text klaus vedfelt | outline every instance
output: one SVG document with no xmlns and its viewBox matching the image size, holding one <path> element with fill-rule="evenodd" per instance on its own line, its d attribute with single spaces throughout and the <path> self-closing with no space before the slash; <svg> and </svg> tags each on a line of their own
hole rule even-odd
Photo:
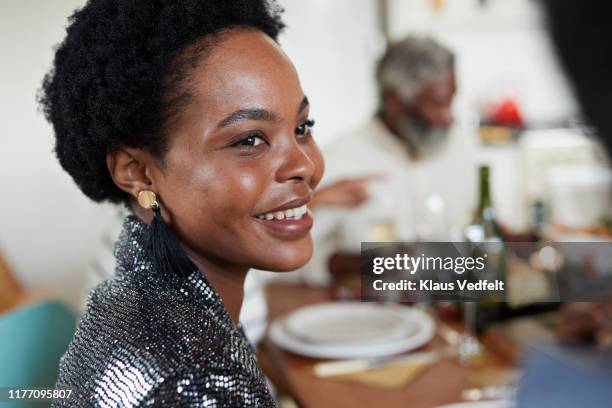
<svg viewBox="0 0 612 408">
<path fill-rule="evenodd" d="M 373 258 L 372 272 L 377 275 L 381 275 L 387 271 L 398 271 L 412 275 L 422 271 L 442 270 L 455 272 L 459 276 L 468 271 L 482 271 L 486 266 L 487 253 L 479 257 L 436 257 L 423 255 L 414 257 L 406 254 L 397 254 L 392 257 L 377 257 Z M 504 282 L 498 279 L 491 281 L 484 279 L 473 282 L 465 280 L 457 280 L 453 282 L 436 282 L 430 279 L 415 281 L 405 279 L 395 282 L 386 282 L 382 279 L 375 279 L 372 284 L 374 291 L 396 290 L 440 291 L 466 290 L 473 291 L 504 291 Z"/>
</svg>

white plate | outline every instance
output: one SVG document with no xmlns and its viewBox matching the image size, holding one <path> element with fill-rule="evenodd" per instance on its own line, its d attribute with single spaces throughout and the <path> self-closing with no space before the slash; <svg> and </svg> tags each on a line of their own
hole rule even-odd
<svg viewBox="0 0 612 408">
<path fill-rule="evenodd" d="M 275 320 L 271 325 L 269 334 L 272 341 L 279 346 L 294 353 L 317 358 L 370 358 L 387 356 L 400 353 L 420 347 L 431 339 L 434 333 L 434 322 L 429 316 L 420 310 L 400 305 L 387 305 L 353 302 L 342 302 L 320 304 L 299 309 L 284 318 Z"/>
<path fill-rule="evenodd" d="M 370 303 L 341 302 L 339 303 L 325 303 L 300 309 L 285 318 L 283 324 L 287 334 L 306 343 L 337 345 L 351 345 L 381 343 L 395 340 L 413 335 L 419 326 L 406 321 L 403 315 L 403 307 L 396 307 Z"/>
</svg>

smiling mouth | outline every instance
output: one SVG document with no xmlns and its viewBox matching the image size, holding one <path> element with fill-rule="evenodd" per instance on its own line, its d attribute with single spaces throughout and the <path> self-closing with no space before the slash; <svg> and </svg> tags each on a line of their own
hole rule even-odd
<svg viewBox="0 0 612 408">
<path fill-rule="evenodd" d="M 269 220 L 267 221 L 276 220 L 280 221 L 285 220 L 300 220 L 308 211 L 307 205 L 305 203 L 304 205 L 280 211 L 275 211 L 263 214 L 257 215 L 256 218 L 262 220 Z"/>
<path fill-rule="evenodd" d="M 255 222 L 267 231 L 267 233 L 280 240 L 294 240 L 301 239 L 307 236 L 313 225 L 313 218 L 310 210 L 307 206 L 307 201 L 303 200 L 296 201 L 293 208 L 279 209 L 254 216 Z"/>
</svg>

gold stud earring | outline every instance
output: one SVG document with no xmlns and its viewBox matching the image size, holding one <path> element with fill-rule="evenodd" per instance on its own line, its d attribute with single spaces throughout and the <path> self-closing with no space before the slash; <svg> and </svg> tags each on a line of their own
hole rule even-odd
<svg viewBox="0 0 612 408">
<path fill-rule="evenodd" d="M 156 195 L 153 191 L 147 190 L 143 190 L 138 193 L 138 197 L 137 199 L 140 206 L 146 209 L 154 209 L 159 207 L 159 203 L 157 202 Z"/>
</svg>

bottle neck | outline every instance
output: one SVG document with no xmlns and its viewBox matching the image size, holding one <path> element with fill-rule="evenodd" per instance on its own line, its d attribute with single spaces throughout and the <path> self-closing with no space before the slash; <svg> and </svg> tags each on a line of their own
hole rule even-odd
<svg viewBox="0 0 612 408">
<path fill-rule="evenodd" d="M 480 168 L 480 193 L 478 209 L 481 211 L 488 207 L 492 207 L 492 203 L 490 191 L 489 174 L 489 170 L 488 166 L 484 166 Z"/>
</svg>

